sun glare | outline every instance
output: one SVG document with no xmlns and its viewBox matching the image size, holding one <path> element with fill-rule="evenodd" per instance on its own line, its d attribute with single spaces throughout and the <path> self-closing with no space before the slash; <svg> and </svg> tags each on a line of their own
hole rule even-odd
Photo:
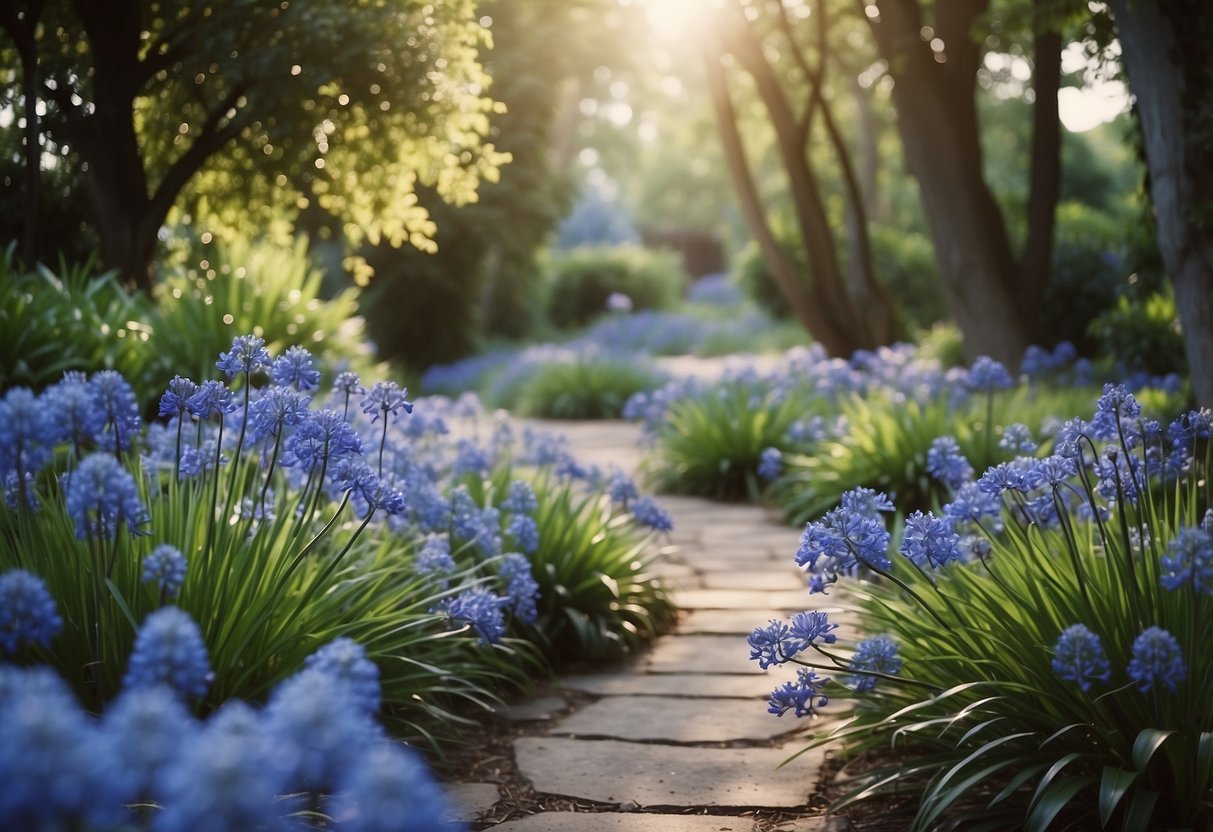
<svg viewBox="0 0 1213 832">
<path fill-rule="evenodd" d="M 644 0 L 645 14 L 654 33 L 662 39 L 674 39 L 687 35 L 699 27 L 711 8 L 711 0 Z"/>
</svg>

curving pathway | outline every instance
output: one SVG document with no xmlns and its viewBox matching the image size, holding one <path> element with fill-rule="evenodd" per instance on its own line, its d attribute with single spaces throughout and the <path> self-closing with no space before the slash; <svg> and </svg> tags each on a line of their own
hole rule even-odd
<svg viewBox="0 0 1213 832">
<path fill-rule="evenodd" d="M 512 743 L 517 769 L 539 795 L 572 798 L 578 812 L 546 812 L 490 827 L 506 832 L 841 832 L 850 828 L 843 818 L 825 818 L 818 792 L 825 752 L 807 753 L 783 768 L 777 767 L 832 718 L 827 716 L 812 722 L 767 714 L 764 702 L 772 689 L 793 675 L 786 670 L 763 674 L 749 658 L 745 637 L 756 626 L 805 608 L 811 602 L 793 558 L 800 534 L 761 507 L 723 504 L 687 497 L 661 497 L 660 502 L 672 515 L 676 526 L 653 569 L 667 581 L 683 614 L 676 629 L 628 665 L 605 668 L 599 673 L 561 678 L 550 694 L 501 715 L 526 721 L 526 733 Z M 544 423 L 542 427 L 568 435 L 573 453 L 583 461 L 635 471 L 640 459 L 638 427 L 622 422 Z M 493 784 L 456 784 L 452 789 L 468 820 L 489 816 L 499 796 Z M 837 594 L 831 596 L 832 620 L 846 621 Z"/>
</svg>

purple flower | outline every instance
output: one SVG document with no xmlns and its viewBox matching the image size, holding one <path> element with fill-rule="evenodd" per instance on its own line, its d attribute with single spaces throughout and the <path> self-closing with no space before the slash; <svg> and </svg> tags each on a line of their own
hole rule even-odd
<svg viewBox="0 0 1213 832">
<path fill-rule="evenodd" d="M 307 349 L 297 345 L 291 347 L 282 355 L 275 359 L 270 369 L 270 377 L 273 384 L 283 387 L 291 387 L 300 393 L 314 390 L 319 386 L 320 372 L 313 367 L 313 357 Z"/>
<path fill-rule="evenodd" d="M 799 669 L 795 683 L 787 682 L 772 692 L 769 701 L 768 712 L 781 717 L 791 709 L 797 718 L 811 715 L 815 710 L 828 704 L 828 697 L 821 693 L 821 689 L 829 680 L 820 678 L 811 669 Z"/>
<path fill-rule="evenodd" d="M 927 454 L 927 470 L 930 475 L 949 488 L 956 489 L 973 476 L 973 468 L 962 452 L 955 438 L 951 436 L 941 436 L 933 440 Z"/>
<path fill-rule="evenodd" d="M 260 368 L 265 368 L 271 366 L 271 358 L 263 338 L 249 334 L 235 337 L 230 351 L 221 354 L 215 365 L 231 379 L 243 373 L 250 373 Z"/>
<path fill-rule="evenodd" d="M 62 631 L 63 625 L 54 601 L 41 578 L 23 569 L 13 569 L 0 574 L 0 653 L 14 655 L 25 645 L 49 646 L 51 640 Z"/>
<path fill-rule="evenodd" d="M 540 587 L 533 577 L 531 563 L 523 554 L 512 553 L 506 555 L 499 568 L 499 575 L 506 584 L 506 596 L 510 607 L 518 619 L 529 624 L 534 622 L 539 617 L 536 604 L 540 597 Z"/>
<path fill-rule="evenodd" d="M 198 391 L 198 385 L 190 379 L 176 374 L 169 383 L 165 392 L 161 397 L 159 405 L 158 415 L 162 417 L 181 417 L 188 412 L 188 400 Z"/>
<path fill-rule="evenodd" d="M 899 549 L 900 553 L 920 567 L 927 565 L 933 568 L 937 568 L 950 562 L 962 560 L 959 537 L 949 520 L 945 518 L 937 518 L 930 512 L 924 514 L 920 511 L 916 511 L 906 518 L 903 541 Z"/>
<path fill-rule="evenodd" d="M 497 643 L 505 634 L 505 622 L 502 612 L 502 607 L 509 602 L 484 589 L 471 589 L 443 602 L 439 606 L 439 610 L 453 620 L 467 622 L 477 632 L 483 644 Z"/>
<path fill-rule="evenodd" d="M 287 467 L 298 464 L 307 470 L 363 454 L 363 448 L 361 440 L 350 423 L 338 411 L 325 409 L 307 412 L 301 420 L 286 445 L 288 454 L 283 463 Z"/>
<path fill-rule="evenodd" d="M 760 668 L 764 670 L 775 664 L 783 664 L 807 646 L 807 640 L 793 637 L 787 624 L 779 620 L 771 619 L 766 627 L 756 627 L 747 639 L 751 652 L 750 659 L 758 661 Z"/>
<path fill-rule="evenodd" d="M 523 514 L 530 514 L 537 510 L 539 505 L 532 486 L 524 480 L 513 480 L 509 485 L 506 498 L 501 502 L 500 507 L 503 511 L 513 512 Z"/>
<path fill-rule="evenodd" d="M 1128 675 L 1143 693 L 1157 687 L 1166 687 L 1169 692 L 1174 693 L 1180 682 L 1187 678 L 1187 671 L 1179 643 L 1170 632 L 1153 625 L 1139 635 L 1132 646 L 1132 657 L 1127 669 Z"/>
<path fill-rule="evenodd" d="M 1160 560 L 1162 574 L 1160 580 L 1163 587 L 1172 591 L 1176 590 L 1190 583 L 1194 592 L 1213 595 L 1213 536 L 1203 527 L 1187 527 L 1181 529 L 1168 545 L 1167 552 Z"/>
<path fill-rule="evenodd" d="M 140 528 L 150 517 L 140 498 L 134 478 L 111 454 L 96 452 L 83 459 L 67 477 L 65 489 L 65 500 L 68 513 L 75 520 L 77 538 L 98 537 L 111 539 L 116 535 L 119 524 L 125 523 L 132 535 L 146 534 Z"/>
<path fill-rule="evenodd" d="M 1054 647 L 1055 657 L 1052 661 L 1052 668 L 1055 674 L 1064 680 L 1076 682 L 1081 690 L 1085 692 L 1089 690 L 1093 681 L 1106 682 L 1111 678 L 1111 668 L 1099 637 L 1083 624 L 1078 623 L 1066 628 L 1059 637 Z"/>
<path fill-rule="evenodd" d="M 99 445 L 106 450 L 128 450 L 134 437 L 138 435 L 141 423 L 138 404 L 133 388 L 121 374 L 111 369 L 95 373 L 89 383 L 100 428 L 96 438 Z"/>
<path fill-rule="evenodd" d="M 305 668 L 314 669 L 329 675 L 347 686 L 352 702 L 368 714 L 378 713 L 380 705 L 380 674 L 378 666 L 367 657 L 365 649 L 351 638 L 340 637 L 322 647 L 305 660 Z"/>
<path fill-rule="evenodd" d="M 988 356 L 979 356 L 974 362 L 970 368 L 966 379 L 966 383 L 970 390 L 977 392 L 992 392 L 999 389 L 1006 389 L 1014 386 L 1014 381 L 1005 366 Z"/>
<path fill-rule="evenodd" d="M 850 677 L 850 683 L 857 692 L 868 691 L 875 687 L 878 678 L 867 673 L 879 673 L 889 675 L 896 674 L 904 663 L 897 655 L 899 645 L 888 635 L 880 635 L 860 642 L 851 660 L 851 669 L 862 672 Z"/>
<path fill-rule="evenodd" d="M 237 407 L 231 390 L 222 382 L 214 380 L 208 380 L 203 382 L 193 394 L 186 400 L 186 408 L 199 419 L 207 419 L 213 416 L 221 416 L 235 411 Z"/>
<path fill-rule="evenodd" d="M 372 422 L 376 421 L 381 415 L 385 417 L 396 414 L 402 410 L 406 413 L 413 413 L 413 404 L 405 399 L 408 389 L 403 389 L 395 383 L 390 381 L 381 381 L 375 383 L 373 387 L 365 396 L 361 405 L 362 412 L 371 415 Z"/>
<path fill-rule="evenodd" d="M 184 697 L 200 697 L 205 694 L 212 677 L 207 651 L 198 626 L 188 614 L 172 606 L 162 608 L 147 617 L 138 632 L 123 683 L 127 688 L 166 684 Z"/>
<path fill-rule="evenodd" d="M 654 498 L 647 495 L 636 500 L 632 507 L 632 515 L 639 524 L 650 527 L 659 532 L 671 532 L 674 526 L 672 517 L 660 507 Z"/>
<path fill-rule="evenodd" d="M 143 564 L 141 581 L 155 583 L 159 590 L 171 597 L 175 597 L 184 583 L 187 567 L 186 559 L 178 549 L 168 544 L 161 544 L 145 557 Z"/>
</svg>

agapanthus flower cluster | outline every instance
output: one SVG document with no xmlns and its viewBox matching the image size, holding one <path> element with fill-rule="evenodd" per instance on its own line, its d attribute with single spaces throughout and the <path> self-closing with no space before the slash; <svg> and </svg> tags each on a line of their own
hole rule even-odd
<svg viewBox="0 0 1213 832">
<path fill-rule="evenodd" d="M 1068 627 L 1060 635 L 1054 647 L 1053 671 L 1062 679 L 1077 683 L 1080 689 L 1085 692 L 1089 690 L 1094 682 L 1107 682 L 1111 677 L 1111 666 L 1098 635 L 1079 622 Z"/>
<path fill-rule="evenodd" d="M 903 660 L 897 655 L 899 648 L 895 640 L 887 635 L 879 635 L 862 641 L 858 644 L 850 664 L 852 670 L 857 671 L 850 676 L 850 683 L 853 689 L 859 692 L 869 691 L 877 685 L 879 678 L 876 674 L 889 675 L 896 675 L 903 665 Z"/>
<path fill-rule="evenodd" d="M 772 480 L 780 476 L 783 470 L 782 453 L 777 447 L 767 447 L 761 452 L 759 464 L 756 469 L 757 476 L 763 480 Z"/>
<path fill-rule="evenodd" d="M 153 549 L 144 559 L 141 580 L 147 583 L 153 583 L 161 593 L 168 597 L 175 597 L 184 583 L 187 567 L 187 563 L 183 554 L 175 547 L 169 544 L 162 544 Z"/>
<path fill-rule="evenodd" d="M 1143 693 L 1163 689 L 1170 693 L 1175 693 L 1180 683 L 1187 678 L 1187 667 L 1180 644 L 1173 634 L 1158 626 L 1150 626 L 1141 632 L 1133 642 L 1129 659 L 1125 667 L 1126 677 Z M 1067 627 L 1059 637 L 1053 649 L 1055 656 L 1052 662 L 1052 668 L 1059 678 L 1076 683 L 1081 691 L 1088 692 L 1095 683 L 1108 683 L 1112 678 L 1112 665 L 1106 654 L 1100 637 L 1083 624 L 1079 623 Z"/>
<path fill-rule="evenodd" d="M 77 538 L 91 538 L 113 539 L 121 525 L 125 525 L 132 535 L 148 533 L 143 528 L 149 516 L 140 496 L 134 478 L 112 454 L 96 451 L 82 460 L 66 477 L 65 500 L 68 513 L 75 523 Z"/>
<path fill-rule="evenodd" d="M 41 578 L 23 569 L 12 569 L 0 574 L 0 654 L 15 655 L 27 645 L 49 646 L 52 639 L 62 631 L 63 623 L 54 601 Z"/>
<path fill-rule="evenodd" d="M 1168 590 L 1175 591 L 1189 585 L 1194 592 L 1207 595 L 1213 594 L 1213 520 L 1212 510 L 1199 527 L 1183 527 L 1167 546 L 1166 554 L 1160 558 L 1161 573 L 1160 582 Z"/>
<path fill-rule="evenodd" d="M 452 598 L 442 602 L 438 609 L 457 623 L 465 623 L 474 629 L 484 644 L 497 643 L 505 635 L 506 625 L 502 610 L 509 600 L 501 598 L 488 590 L 476 588 L 467 590 Z"/>
<path fill-rule="evenodd" d="M 828 679 L 818 677 L 814 671 L 806 668 L 798 669 L 796 682 L 787 682 L 773 691 L 769 699 L 768 712 L 781 717 L 791 709 L 797 718 L 809 716 L 828 704 L 829 698 L 821 692 Z"/>
<path fill-rule="evenodd" d="M 164 607 L 148 616 L 139 629 L 123 683 L 126 688 L 167 685 L 183 697 L 192 698 L 203 696 L 209 687 L 212 676 L 208 653 L 198 626 L 187 613 L 175 607 Z"/>
<path fill-rule="evenodd" d="M 148 821 L 158 832 L 196 832 L 200 830 L 314 828 L 299 814 L 310 806 L 328 817 L 323 827 L 358 832 L 397 830 L 412 832 L 462 828 L 450 820 L 450 804 L 424 763 L 404 746 L 389 739 L 371 716 L 380 696 L 371 664 L 358 644 L 339 639 L 316 652 L 304 669 L 278 686 L 263 711 L 230 699 L 205 722 L 197 721 L 168 687 L 156 685 L 127 688 L 98 721 L 84 715 L 63 682 L 47 668 L 20 669 L 0 664 L 0 827 L 7 829 L 134 828 Z"/>
<path fill-rule="evenodd" d="M 960 538 L 949 519 L 945 517 L 937 517 L 931 512 L 916 511 L 906 518 L 902 543 L 899 548 L 899 552 L 919 567 L 937 568 L 954 561 L 959 561 L 963 559 L 960 543 Z"/>
<path fill-rule="evenodd" d="M 533 575 L 531 562 L 523 555 L 518 553 L 505 554 L 497 572 L 505 585 L 505 596 L 508 600 L 508 606 L 514 616 L 524 623 L 534 623 L 538 616 L 537 603 L 541 596 L 541 590 Z"/>
<path fill-rule="evenodd" d="M 966 381 L 967 386 L 975 392 L 990 392 L 1013 387 L 1015 382 L 1006 367 L 999 362 L 987 356 L 979 356 L 969 369 Z"/>
<path fill-rule="evenodd" d="M 314 366 L 314 359 L 310 352 L 301 346 L 296 345 L 290 347 L 272 362 L 270 369 L 270 377 L 274 385 L 293 389 L 300 393 L 314 390 L 319 386 L 320 372 Z"/>
<path fill-rule="evenodd" d="M 272 360 L 263 338 L 252 334 L 236 336 L 228 352 L 221 353 L 216 365 L 229 379 L 271 366 Z"/>
<path fill-rule="evenodd" d="M 645 495 L 639 498 L 632 505 L 632 513 L 637 523 L 651 528 L 659 532 L 671 532 L 674 527 L 672 516 L 662 508 L 652 496 Z"/>
<path fill-rule="evenodd" d="M 830 511 L 819 520 L 807 522 L 795 558 L 797 564 L 831 581 L 841 574 L 850 574 L 861 566 L 880 570 L 887 569 L 890 564 L 887 556 L 890 534 L 879 514 L 894 508 L 886 495 L 862 487 L 843 495 L 843 505 Z"/>
</svg>

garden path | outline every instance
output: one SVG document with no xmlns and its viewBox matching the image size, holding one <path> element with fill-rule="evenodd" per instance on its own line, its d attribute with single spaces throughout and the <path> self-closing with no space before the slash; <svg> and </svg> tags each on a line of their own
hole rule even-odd
<svg viewBox="0 0 1213 832">
<path fill-rule="evenodd" d="M 805 608 L 809 599 L 803 579 L 792 560 L 800 535 L 762 507 L 724 504 L 688 497 L 661 497 L 660 503 L 674 518 L 675 529 L 663 542 L 654 568 L 669 584 L 682 614 L 676 628 L 627 665 L 561 679 L 541 696 L 498 714 L 521 728 L 512 748 L 517 771 L 533 788 L 539 806 L 570 806 L 577 811 L 546 811 L 491 826 L 504 832 L 826 832 L 849 829 L 844 819 L 823 817 L 823 750 L 807 753 L 780 770 L 778 766 L 832 719 L 828 715 L 812 723 L 769 715 L 764 704 L 772 688 L 790 679 L 791 672 L 764 673 L 749 659 L 745 638 L 754 627 Z M 543 423 L 543 428 L 568 435 L 570 448 L 580 461 L 635 471 L 640 461 L 639 428 L 623 422 Z M 456 784 L 451 789 L 468 820 L 480 819 L 476 828 L 490 828 L 500 796 L 495 784 Z"/>
</svg>

